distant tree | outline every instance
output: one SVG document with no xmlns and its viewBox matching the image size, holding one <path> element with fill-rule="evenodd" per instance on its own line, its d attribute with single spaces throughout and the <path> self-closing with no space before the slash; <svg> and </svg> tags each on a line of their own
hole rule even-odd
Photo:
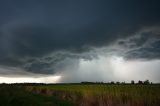
<svg viewBox="0 0 160 106">
<path fill-rule="evenodd" d="M 143 84 L 143 81 L 140 81 L 139 79 L 138 84 Z"/>
<path fill-rule="evenodd" d="M 120 84 L 119 80 L 118 82 L 117 80 L 116 84 Z"/>
<path fill-rule="evenodd" d="M 131 80 L 131 84 L 135 84 L 134 80 Z"/>
<path fill-rule="evenodd" d="M 94 84 L 94 82 L 82 81 L 84 82 L 80 82 L 83 84 Z"/>
<path fill-rule="evenodd" d="M 114 81 L 111 81 L 111 84 L 115 84 Z"/>
<path fill-rule="evenodd" d="M 145 80 L 144 83 L 145 84 L 150 84 L 149 80 Z"/>
</svg>

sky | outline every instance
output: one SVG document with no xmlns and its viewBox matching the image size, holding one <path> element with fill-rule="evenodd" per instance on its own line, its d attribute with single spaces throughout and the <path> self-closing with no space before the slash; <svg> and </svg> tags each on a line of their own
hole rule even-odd
<svg viewBox="0 0 160 106">
<path fill-rule="evenodd" d="M 160 83 L 160 6 L 160 2 L 157 0 L 0 0 L 0 83 L 34 82 L 37 83 L 66 83 L 86 81 L 102 82 L 121 81 L 129 82 L 132 80 L 138 81 L 139 80 L 149 80 L 156 83 Z"/>
</svg>

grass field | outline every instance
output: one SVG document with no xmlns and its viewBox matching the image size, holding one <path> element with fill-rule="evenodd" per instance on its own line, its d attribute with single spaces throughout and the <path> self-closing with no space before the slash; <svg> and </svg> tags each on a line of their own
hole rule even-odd
<svg viewBox="0 0 160 106">
<path fill-rule="evenodd" d="M 57 97 L 58 98 L 69 101 L 77 105 L 82 106 L 160 106 L 160 85 L 117 85 L 97 84 L 92 84 L 94 85 L 88 84 L 63 84 L 61 85 L 54 85 L 34 86 L 26 86 L 24 87 L 27 91 L 34 92 L 34 93 L 39 94 Z"/>
<path fill-rule="evenodd" d="M 19 85 L 0 85 L 0 106 L 52 106 L 160 106 L 160 85 L 125 85 L 121 84 L 119 85 L 113 84 L 115 85 L 103 84 L 71 84 L 39 85 L 26 85 L 28 84 L 21 85 L 17 84 Z"/>
<path fill-rule="evenodd" d="M 2 85 L 0 85 L 0 106 L 74 106 L 73 103 L 69 102 L 65 100 L 59 99 L 55 97 L 51 96 L 50 97 L 48 96 L 43 95 L 30 92 L 24 90 L 19 86 Z"/>
</svg>

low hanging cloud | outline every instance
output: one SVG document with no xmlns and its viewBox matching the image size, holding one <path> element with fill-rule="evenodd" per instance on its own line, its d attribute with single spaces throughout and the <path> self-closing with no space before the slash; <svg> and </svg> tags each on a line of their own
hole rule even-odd
<svg viewBox="0 0 160 106">
<path fill-rule="evenodd" d="M 60 73 L 65 78 L 72 75 L 72 77 L 79 75 L 83 76 L 83 73 L 88 72 L 85 70 L 93 70 L 93 76 L 99 74 L 99 78 L 95 80 L 109 80 L 114 77 L 113 70 L 109 64 L 107 67 L 109 75 L 103 77 L 104 69 L 101 70 L 101 67 L 96 65 L 93 61 L 98 60 L 101 56 L 110 60 L 110 57 L 117 56 L 122 57 L 127 61 L 150 61 L 159 60 L 160 56 L 160 25 L 159 2 L 153 2 L 144 0 L 140 1 L 136 0 L 110 1 L 103 0 L 99 1 L 90 0 L 84 1 L 39 1 L 18 1 L 20 0 L 14 2 L 9 0 L 5 1 L 1 0 L 0 3 L 0 12 L 2 16 L 0 20 L 0 67 L 4 70 L 0 72 L 2 76 L 5 74 L 11 75 L 14 73 L 20 76 L 23 74 L 14 71 L 17 69 L 23 70 L 22 73 L 32 73 L 33 77 L 36 74 L 48 75 Z M 70 79 L 75 81 L 77 77 L 73 78 L 69 77 Z M 6 71 L 9 67 L 13 67 L 9 70 L 13 72 Z M 88 73 L 87 80 L 91 80 Z M 82 77 L 76 80 L 79 81 L 84 78 Z M 94 69 L 90 68 L 95 65 Z M 87 65 L 85 69 L 83 65 Z M 100 71 L 97 69 L 100 68 Z"/>
<path fill-rule="evenodd" d="M 159 71 L 159 66 L 160 62 L 159 60 L 145 61 L 140 61 L 136 60 L 132 61 L 127 61 L 122 57 L 113 56 L 111 57 L 103 56 L 99 56 L 99 58 L 98 59 L 86 60 L 81 59 L 79 62 L 78 66 L 73 64 L 59 73 L 58 73 L 61 77 L 62 75 L 61 79 L 58 80 L 61 82 L 78 82 L 85 81 L 102 82 L 119 81 L 124 82 L 122 81 L 130 82 L 131 80 L 135 80 L 136 82 L 139 80 L 147 80 L 147 79 L 153 82 L 157 83 L 160 81 L 159 76 L 160 72 Z"/>
<path fill-rule="evenodd" d="M 143 59 L 147 60 L 158 59 L 160 58 L 159 52 L 160 54 L 160 30 L 159 32 L 160 28 L 158 27 L 150 27 L 152 28 L 147 28 L 142 30 L 131 36 L 125 39 L 120 39 L 116 42 L 118 46 L 118 48 L 122 48 L 123 51 L 125 51 L 124 57 L 127 59 Z"/>
</svg>

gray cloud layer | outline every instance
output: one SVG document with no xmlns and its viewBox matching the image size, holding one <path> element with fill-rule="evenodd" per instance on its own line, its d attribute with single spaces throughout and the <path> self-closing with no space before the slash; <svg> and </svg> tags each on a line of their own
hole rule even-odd
<svg viewBox="0 0 160 106">
<path fill-rule="evenodd" d="M 21 68 L 29 72 L 37 73 L 48 74 L 54 73 L 67 67 L 73 63 L 78 61 L 75 59 L 92 59 L 97 57 L 97 54 L 101 52 L 98 48 L 107 48 L 106 53 L 113 53 L 118 55 L 122 55 L 127 59 L 160 59 L 160 34 L 159 30 L 160 22 L 160 16 L 159 11 L 160 9 L 158 1 L 140 0 L 120 0 L 122 1 L 116 0 L 108 1 L 104 0 L 98 1 L 94 0 L 70 1 L 62 0 L 58 1 L 47 0 L 49 1 L 41 0 L 27 0 L 29 1 L 21 0 L 17 0 L 13 1 L 9 0 L 0 0 L 0 11 L 1 15 L 0 20 L 0 65 L 6 66 L 17 67 Z"/>
</svg>

